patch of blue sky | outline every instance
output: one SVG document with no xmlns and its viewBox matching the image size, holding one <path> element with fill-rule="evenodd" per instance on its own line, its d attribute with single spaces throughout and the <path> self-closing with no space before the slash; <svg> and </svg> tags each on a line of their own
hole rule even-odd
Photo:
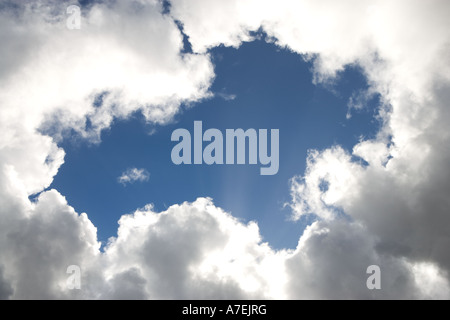
<svg viewBox="0 0 450 320">
<path fill-rule="evenodd" d="M 69 203 L 79 212 L 86 212 L 98 229 L 99 239 L 103 242 L 116 234 L 120 216 L 152 202 L 156 210 L 161 211 L 174 204 L 194 200 L 198 197 L 211 197 L 217 205 L 243 221 L 254 220 L 258 222 L 263 239 L 275 248 L 294 248 L 305 227 L 313 221 L 315 217 L 305 217 L 296 222 L 289 221 L 290 209 L 283 205 L 290 201 L 289 179 L 296 175 L 303 175 L 308 149 L 322 149 L 338 144 L 350 151 L 362 136 L 373 137 L 380 126 L 375 117 L 378 101 L 376 97 L 367 101 L 366 107 L 360 110 L 352 110 L 352 116 L 348 118 L 348 102 L 354 93 L 367 89 L 368 84 L 358 68 L 351 66 L 345 69 L 331 85 L 314 85 L 312 81 L 312 64 L 303 60 L 299 55 L 277 47 L 260 39 L 242 45 L 239 49 L 220 47 L 211 50 L 216 76 L 211 91 L 216 95 L 212 98 L 183 108 L 171 124 L 156 127 L 146 123 L 141 115 L 135 114 L 127 120 L 116 121 L 112 127 L 102 133 L 102 143 L 93 146 L 76 139 L 65 139 L 60 144 L 66 151 L 65 162 L 51 185 L 67 197 Z M 176 142 L 171 142 L 171 133 L 178 128 L 187 128 L 193 135 L 193 126 L 195 120 L 203 121 L 203 131 L 209 128 L 216 128 L 225 133 L 225 129 L 280 129 L 279 172 L 272 176 L 260 176 L 260 165 L 174 165 L 171 160 L 171 151 Z M 117 182 L 118 177 L 128 168 L 143 168 L 150 173 L 149 181 L 139 181 L 125 186 Z"/>
</svg>

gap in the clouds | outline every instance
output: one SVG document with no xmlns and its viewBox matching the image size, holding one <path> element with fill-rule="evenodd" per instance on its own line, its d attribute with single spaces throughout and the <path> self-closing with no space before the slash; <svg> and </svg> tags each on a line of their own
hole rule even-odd
<svg viewBox="0 0 450 320">
<path fill-rule="evenodd" d="M 174 20 L 183 38 L 182 40 L 183 44 L 183 47 L 181 51 L 181 54 L 189 54 L 193 53 L 192 46 L 190 42 L 189 43 L 189 38 L 184 31 L 184 30 L 183 26 L 181 22 L 177 20 Z"/>
<path fill-rule="evenodd" d="M 322 149 L 338 144 L 350 151 L 363 135 L 368 138 L 375 136 L 379 125 L 375 120 L 377 99 L 370 100 L 366 109 L 354 111 L 350 119 L 346 118 L 348 110 L 347 103 L 354 92 L 368 88 L 366 80 L 358 68 L 350 67 L 343 71 L 333 85 L 333 90 L 312 83 L 312 63 L 304 61 L 301 56 L 280 48 L 261 39 L 243 44 L 239 49 L 220 47 L 210 50 L 215 67 L 216 78 L 211 89 L 215 97 L 182 110 L 170 124 L 156 128 L 146 123 L 141 114 L 135 114 L 126 120 L 117 121 L 110 129 L 102 133 L 102 142 L 98 145 L 81 144 L 65 138 L 60 145 L 66 150 L 65 162 L 51 186 L 61 192 L 78 212 L 86 212 L 98 229 L 99 240 L 105 243 L 109 237 L 116 235 L 118 219 L 124 214 L 131 213 L 149 203 L 153 203 L 156 211 L 162 211 L 174 204 L 194 200 L 198 197 L 212 197 L 215 204 L 246 222 L 253 220 L 258 222 L 263 239 L 275 248 L 295 248 L 304 228 L 314 220 L 314 216 L 306 216 L 296 222 L 289 221 L 290 209 L 283 204 L 290 202 L 289 180 L 296 175 L 303 175 L 305 168 L 308 149 Z M 203 120 L 203 129 L 216 128 L 223 132 L 229 128 L 280 129 L 280 165 L 278 174 L 271 176 L 260 176 L 259 165 L 174 165 L 171 160 L 171 151 L 175 143 L 171 141 L 171 133 L 177 128 L 186 128 L 192 133 L 194 120 Z M 129 168 L 146 169 L 150 174 L 149 181 L 123 185 L 117 182 L 118 177 Z"/>
<path fill-rule="evenodd" d="M 162 4 L 162 14 L 170 14 L 171 3 L 167 0 L 161 0 Z"/>
</svg>

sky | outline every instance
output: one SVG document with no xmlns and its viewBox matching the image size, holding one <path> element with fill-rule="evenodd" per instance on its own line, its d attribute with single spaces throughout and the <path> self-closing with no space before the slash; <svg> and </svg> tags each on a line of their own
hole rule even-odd
<svg viewBox="0 0 450 320">
<path fill-rule="evenodd" d="M 185 201 L 194 201 L 198 197 L 210 197 L 219 206 L 244 221 L 258 221 L 264 240 L 277 249 L 296 247 L 299 236 L 306 224 L 290 220 L 290 210 L 285 205 L 289 200 L 289 179 L 305 170 L 307 151 L 311 149 L 322 149 L 329 145 L 339 144 L 349 150 L 363 136 L 374 136 L 378 121 L 374 118 L 376 99 L 363 110 L 353 113 L 352 118 L 346 119 L 350 96 L 368 87 L 364 77 L 356 68 L 349 67 L 330 86 L 335 92 L 321 85 L 312 84 L 311 64 L 304 61 L 300 56 L 285 50 L 281 50 L 261 39 L 243 45 L 238 49 L 221 47 L 211 51 L 216 76 L 210 90 L 215 96 L 192 106 L 185 106 L 169 125 L 155 127 L 147 123 L 138 113 L 115 124 L 102 135 L 100 144 L 87 144 L 74 139 L 67 139 L 60 145 L 66 152 L 65 161 L 50 187 L 61 191 L 73 206 L 84 212 L 92 212 L 89 216 L 96 226 L 101 226 L 98 231 L 99 238 L 106 243 L 108 238 L 117 234 L 117 222 L 122 214 L 131 212 L 151 202 L 158 211 L 167 209 L 171 205 Z M 171 160 L 171 150 L 177 143 L 171 141 L 171 133 L 178 128 L 186 128 L 193 134 L 194 120 L 203 122 L 204 131 L 210 128 L 217 128 L 225 134 L 226 129 L 248 128 L 281 130 L 279 171 L 274 176 L 260 176 L 258 165 L 218 165 L 175 165 Z M 147 171 L 149 178 L 142 182 L 119 184 L 116 179 L 129 168 L 139 168 Z"/>
<path fill-rule="evenodd" d="M 206 0 L 66 1 L 1 1 L 0 5 L 0 107 L 0 299 L 450 299 L 449 163 L 449 79 L 450 5 L 445 1 L 332 1 Z M 193 136 L 194 121 L 202 121 L 203 130 L 210 129 L 271 129 L 279 129 L 279 171 L 273 175 L 260 175 L 260 164 L 176 165 L 171 160 L 173 130 L 185 127 Z M 368 267 L 379 266 L 381 286 L 375 290 L 368 285 Z M 70 265 L 81 270 L 78 288 L 69 285 Z M 66 10 L 71 4 L 80 9 L 79 16 Z"/>
</svg>

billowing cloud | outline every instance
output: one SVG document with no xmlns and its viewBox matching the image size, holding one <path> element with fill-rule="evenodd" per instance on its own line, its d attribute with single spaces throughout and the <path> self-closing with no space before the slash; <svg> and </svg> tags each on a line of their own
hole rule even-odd
<svg viewBox="0 0 450 320">
<path fill-rule="evenodd" d="M 114 3 L 98 3 L 82 9 L 80 30 L 71 30 L 66 27 L 66 9 L 69 4 L 55 1 L 6 2 L 0 5 L 1 42 L 0 89 L 0 198 L 1 202 L 0 281 L 1 297 L 24 298 L 53 298 L 74 296 L 65 291 L 68 265 L 78 265 L 86 272 L 86 262 L 97 264 L 95 255 L 100 255 L 95 229 L 85 214 L 77 215 L 56 190 L 43 192 L 31 202 L 28 197 L 41 192 L 50 185 L 64 159 L 64 151 L 55 143 L 67 135 L 77 134 L 92 142 L 99 142 L 101 130 L 109 127 L 115 118 L 125 118 L 139 110 L 149 122 L 164 123 L 170 120 L 183 102 L 192 102 L 208 97 L 208 88 L 213 77 L 212 65 L 207 55 L 181 54 L 183 45 L 182 36 L 175 22 L 169 17 L 162 14 L 162 3 L 155 1 L 118 1 Z M 94 272 L 90 282 L 96 283 L 101 273 Z M 125 277 L 117 276 L 118 283 Z"/>
<path fill-rule="evenodd" d="M 148 0 L 93 4 L 82 10 L 81 30 L 66 29 L 65 4 L 53 1 L 16 5 L 7 2 L 0 7 L 1 62 L 0 67 L 0 298 L 425 298 L 449 298 L 450 246 L 449 222 L 450 160 L 449 144 L 450 30 L 448 22 L 449 1 L 366 1 L 172 0 L 169 14 L 164 14 L 161 2 Z M 220 44 L 235 46 L 252 39 L 251 31 L 261 29 L 277 44 L 314 61 L 315 82 L 328 81 L 350 64 L 359 64 L 368 80 L 371 93 L 380 94 L 379 118 L 384 122 L 376 138 L 361 141 L 350 151 L 337 146 L 309 152 L 306 172 L 291 180 L 293 219 L 314 213 L 319 219 L 304 231 L 295 250 L 274 250 L 262 241 L 256 222 L 243 223 L 205 199 L 173 206 L 159 214 L 150 206 L 121 218 L 118 234 L 101 252 L 95 229 L 86 214 L 78 214 L 57 190 L 46 191 L 64 160 L 64 152 L 55 142 L 74 132 L 92 141 L 99 142 L 100 132 L 112 125 L 114 119 L 124 118 L 140 110 L 149 122 L 166 123 L 176 114 L 181 103 L 195 102 L 210 96 L 208 89 L 214 77 L 213 68 L 206 50 Z M 68 265 L 79 265 L 82 271 L 81 290 L 68 290 L 66 283 Z M 381 270 L 381 290 L 367 290 L 366 267 L 377 264 Z M 173 18 L 180 21 L 195 53 L 183 53 L 183 38 Z M 34 201 L 28 196 L 38 194 Z"/>
<path fill-rule="evenodd" d="M 202 52 L 220 43 L 237 46 L 243 41 L 251 38 L 251 32 L 261 27 L 275 43 L 314 60 L 315 81 L 327 81 L 337 76 L 349 64 L 359 64 L 371 85 L 368 91 L 359 93 L 361 97 L 380 94 L 379 116 L 384 123 L 375 140 L 363 140 L 348 151 L 335 147 L 319 151 L 310 151 L 306 172 L 292 180 L 292 199 L 293 218 L 297 219 L 306 214 L 315 214 L 330 224 L 330 228 L 337 228 L 342 214 L 361 223 L 375 240 L 372 246 L 376 253 L 403 259 L 413 264 L 428 263 L 435 266 L 444 277 L 448 277 L 450 255 L 447 249 L 450 244 L 450 234 L 446 227 L 450 224 L 449 206 L 449 173 L 450 153 L 443 147 L 449 144 L 448 112 L 450 31 L 446 16 L 450 9 L 447 1 L 433 1 L 431 6 L 419 1 L 279 1 L 276 5 L 270 1 L 209 1 L 207 14 L 200 9 L 204 2 L 196 1 L 174 0 L 172 13 L 184 23 L 184 29 L 189 35 L 195 50 Z M 338 267 L 338 261 L 328 254 L 329 264 Z"/>
<path fill-rule="evenodd" d="M 277 272 L 283 266 L 282 253 L 275 253 L 266 243 L 262 243 L 258 227 L 253 221 L 246 225 L 219 208 L 215 207 L 209 199 L 199 198 L 196 202 L 172 206 L 165 212 L 155 213 L 150 205 L 134 213 L 121 217 L 117 240 L 113 239 L 106 248 L 105 253 L 109 268 L 106 273 L 116 274 L 136 270 L 146 281 L 144 288 L 147 296 L 157 299 L 180 298 L 230 298 L 265 297 L 266 288 L 275 288 L 283 284 L 284 273 Z M 274 293 L 269 289 L 268 295 Z"/>
<path fill-rule="evenodd" d="M 150 176 L 149 172 L 145 169 L 131 168 L 129 168 L 121 174 L 118 178 L 118 182 L 124 185 L 131 183 L 133 183 L 137 181 L 140 182 L 148 181 Z"/>
<path fill-rule="evenodd" d="M 53 190 L 42 193 L 35 202 L 30 202 L 20 197 L 14 197 L 14 194 L 10 194 L 8 200 L 9 206 L 0 208 L 2 220 L 1 227 L 0 256 L 3 266 L 3 278 L 0 295 L 21 299 L 39 298 L 46 299 L 53 299 L 69 297 L 66 289 L 67 269 L 68 265 L 78 265 L 85 268 L 95 261 L 99 254 L 100 243 L 97 242 L 96 229 L 85 214 L 78 215 L 58 192 Z"/>
</svg>

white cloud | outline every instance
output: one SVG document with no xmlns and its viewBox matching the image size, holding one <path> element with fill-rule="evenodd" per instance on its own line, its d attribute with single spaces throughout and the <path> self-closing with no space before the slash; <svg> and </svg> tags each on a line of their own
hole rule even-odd
<svg viewBox="0 0 450 320">
<path fill-rule="evenodd" d="M 355 109 L 357 111 L 361 110 L 366 109 L 370 102 L 375 96 L 375 92 L 369 88 L 368 90 L 362 90 L 358 92 L 354 92 L 350 98 L 349 97 L 348 105 L 348 109 L 347 113 L 346 118 L 349 119 L 352 117 L 352 113 Z"/>
<path fill-rule="evenodd" d="M 60 130 L 66 128 L 73 129 L 92 139 L 98 139 L 101 130 L 110 126 L 112 119 L 126 117 L 132 112 L 141 111 L 150 122 L 164 123 L 171 119 L 182 102 L 199 100 L 210 95 L 207 91 L 213 76 L 212 65 L 207 55 L 179 54 L 183 44 L 182 36 L 173 20 L 161 14 L 161 5 L 156 1 L 137 2 L 117 1 L 114 5 L 96 4 L 86 11 L 82 18 L 80 30 L 69 30 L 65 23 L 66 16 L 64 4 L 52 4 L 56 8 L 51 12 L 46 11 L 45 1 L 34 5 L 23 4 L 24 10 L 18 13 L 7 10 L 2 11 L 3 37 L 8 45 L 2 47 L 2 56 L 12 56 L 0 71 L 0 80 L 3 84 L 0 100 L 2 104 L 2 119 L 6 122 L 20 122 L 28 128 L 55 126 Z M 103 93 L 102 103 L 97 107 L 92 104 Z M 9 54 L 16 47 L 21 48 L 19 56 Z"/>
<path fill-rule="evenodd" d="M 85 271 L 98 259 L 100 244 L 97 240 L 96 229 L 85 214 L 78 215 L 57 191 L 53 190 L 42 193 L 35 202 L 31 203 L 25 197 L 15 194 L 13 190 L 1 192 L 8 200 L 8 206 L 0 208 L 1 223 L 0 254 L 0 261 L 2 261 L 4 281 L 0 281 L 0 296 L 21 299 L 54 299 L 71 297 L 71 292 L 67 291 L 66 283 L 67 275 L 66 270 L 69 265 L 77 264 Z"/>
<path fill-rule="evenodd" d="M 146 169 L 129 168 L 118 177 L 118 182 L 124 185 L 133 183 L 137 181 L 140 182 L 144 182 L 149 180 L 150 175 Z"/>
<path fill-rule="evenodd" d="M 207 55 L 180 54 L 182 36 L 173 20 L 161 14 L 161 4 L 156 1 L 137 2 L 121 1 L 94 5 L 83 11 L 81 30 L 67 30 L 66 25 L 66 4 L 56 1 L 35 1 L 28 3 L 5 3 L 0 6 L 0 36 L 1 40 L 0 89 L 0 197 L 2 205 L 0 211 L 1 230 L 0 243 L 0 296 L 16 298 L 54 298 L 77 297 L 77 292 L 68 292 L 65 285 L 67 265 L 80 265 L 84 276 L 90 279 L 89 283 L 99 285 L 91 290 L 86 284 L 81 295 L 98 296 L 102 281 L 101 263 L 95 228 L 85 214 L 77 215 L 56 190 L 41 193 L 36 202 L 30 202 L 28 196 L 40 192 L 50 185 L 64 159 L 64 151 L 57 147 L 55 139 L 61 139 L 65 132 L 72 130 L 92 141 L 98 141 L 101 130 L 110 126 L 114 118 L 124 118 L 136 111 L 141 111 L 149 121 L 159 123 L 168 122 L 177 111 L 180 103 L 199 100 L 210 96 L 207 91 L 213 76 L 212 65 Z M 103 93 L 102 104 L 93 105 Z M 116 276 L 119 283 L 128 276 Z M 41 133 L 50 131 L 54 139 Z"/>
<path fill-rule="evenodd" d="M 450 244 L 449 226 L 450 157 L 449 102 L 450 83 L 448 1 L 348 1 L 172 0 L 171 14 L 181 22 L 196 54 L 181 54 L 182 36 L 172 18 L 161 14 L 161 2 L 148 0 L 96 4 L 84 11 L 81 30 L 68 30 L 65 26 L 64 3 L 44 1 L 1 9 L 0 84 L 0 298 L 8 298 L 422 298 L 449 298 Z M 101 130 L 110 126 L 115 118 L 124 118 L 139 110 L 152 122 L 165 123 L 178 111 L 180 103 L 205 99 L 214 74 L 206 49 L 221 44 L 237 46 L 261 26 L 277 45 L 314 59 L 316 82 L 335 76 L 348 64 L 359 64 L 369 80 L 371 92 L 379 92 L 382 103 L 379 112 L 385 122 L 376 139 L 359 142 L 350 153 L 337 146 L 320 151 L 311 151 L 304 176 L 292 179 L 294 219 L 313 212 L 321 218 L 305 230 L 296 249 L 275 251 L 262 241 L 256 222 L 244 224 L 203 198 L 156 213 L 150 207 L 122 217 L 117 238 L 111 240 L 104 252 L 100 252 L 95 229 L 86 214 L 77 214 L 56 190 L 43 191 L 34 202 L 27 197 L 48 187 L 63 161 L 64 152 L 55 142 L 69 129 L 97 142 Z M 365 289 L 366 267 L 372 264 L 381 266 L 382 288 L 379 292 Z M 82 290 L 69 291 L 65 285 L 67 265 L 78 264 L 82 270 Z M 351 160 L 356 156 L 366 160 L 368 167 Z M 53 139 L 41 133 L 37 129 L 53 132 Z M 101 104 L 94 105 L 100 94 L 104 94 Z"/>
<path fill-rule="evenodd" d="M 227 101 L 230 101 L 236 99 L 236 95 L 235 94 L 231 94 L 220 92 L 215 94 L 217 95 L 217 96 Z"/>
<path fill-rule="evenodd" d="M 404 263 L 413 265 L 424 262 L 431 264 L 448 279 L 450 267 L 448 249 L 450 234 L 444 227 L 450 222 L 448 195 L 450 191 L 448 168 L 450 153 L 441 147 L 449 144 L 449 128 L 448 95 L 450 84 L 449 70 L 450 30 L 447 16 L 450 6 L 447 1 L 433 1 L 431 6 L 419 1 L 276 1 L 221 1 L 208 1 L 208 11 L 202 11 L 203 1 L 174 0 L 172 12 L 176 18 L 182 21 L 195 50 L 201 52 L 220 43 L 237 46 L 249 31 L 262 28 L 275 43 L 314 60 L 316 81 L 324 81 L 339 74 L 347 64 L 359 64 L 367 78 L 370 86 L 367 93 L 359 92 L 360 97 L 379 93 L 381 98 L 379 114 L 384 124 L 375 140 L 361 141 L 350 154 L 339 147 L 310 152 L 305 174 L 292 180 L 292 204 L 295 219 L 305 214 L 314 213 L 327 222 L 331 231 L 339 227 L 339 214 L 343 212 L 366 228 L 367 237 L 373 237 L 372 249 L 376 254 L 391 256 L 391 265 Z M 340 259 L 330 254 L 325 257 L 329 265 L 339 269 Z M 354 156 L 361 157 L 368 163 L 367 167 L 352 160 Z M 333 291 L 324 291 L 316 296 L 333 296 Z M 307 258 L 314 259 L 315 253 L 311 251 Z M 312 297 L 318 292 L 310 290 Z M 324 182 L 328 188 L 320 188 Z M 448 280 L 443 281 L 448 289 Z"/>
<path fill-rule="evenodd" d="M 105 257 L 108 261 L 106 273 L 111 275 L 136 270 L 146 281 L 144 288 L 147 296 L 156 299 L 185 298 L 230 298 L 263 297 L 272 295 L 276 292 L 265 288 L 276 288 L 283 285 L 284 273 L 279 272 L 283 265 L 283 252 L 275 253 L 266 243 L 262 243 L 257 226 L 253 221 L 246 225 L 219 208 L 215 207 L 209 199 L 199 198 L 196 202 L 172 206 L 166 212 L 156 213 L 150 207 L 145 211 L 138 211 L 132 215 L 122 216 L 117 239 L 113 240 L 105 250 Z"/>
<path fill-rule="evenodd" d="M 262 241 L 256 222 L 245 224 L 213 205 L 210 199 L 199 198 L 195 202 L 172 206 L 168 210 L 158 213 L 149 206 L 130 215 L 122 216 L 117 238 L 112 238 L 104 253 L 100 253 L 95 229 L 84 214 L 78 215 L 55 190 L 45 192 L 23 215 L 10 217 L 9 228 L 3 232 L 1 257 L 5 269 L 1 295 L 5 297 L 20 299 L 27 298 L 144 299 L 277 298 L 405 298 L 446 297 L 447 282 L 434 267 L 423 265 L 414 266 L 405 261 L 377 254 L 373 244 L 374 240 L 360 224 L 317 222 L 307 228 L 295 251 L 275 251 Z M 383 291 L 369 291 L 365 286 L 367 276 L 364 270 L 371 264 L 381 265 Z M 81 290 L 69 290 L 66 285 L 66 267 L 73 264 L 81 267 Z M 424 281 L 427 295 L 421 294 Z"/>
</svg>

